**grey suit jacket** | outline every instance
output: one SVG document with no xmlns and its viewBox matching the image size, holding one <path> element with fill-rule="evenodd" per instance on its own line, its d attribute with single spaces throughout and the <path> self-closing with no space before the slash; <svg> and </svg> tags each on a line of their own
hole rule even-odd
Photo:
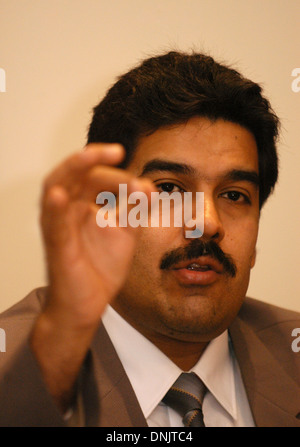
<svg viewBox="0 0 300 447">
<path fill-rule="evenodd" d="M 293 352 L 291 346 L 293 339 L 291 334 L 293 329 L 300 326 L 300 314 L 266 304 L 256 300 L 246 298 L 241 310 L 229 329 L 234 349 L 241 371 L 250 406 L 256 426 L 263 427 L 300 427 L 300 353 Z M 31 351 L 27 340 L 32 326 L 46 299 L 47 289 L 41 288 L 32 292 L 23 300 L 2 314 L 0 318 L 0 327 L 6 331 L 6 352 L 0 352 L 0 426 L 5 427 L 13 426 L 58 427 L 66 424 L 47 391 L 34 356 Z M 142 427 L 147 425 L 136 397 L 122 365 L 104 328 L 101 324 L 84 362 L 78 382 L 79 393 L 85 426 L 120 427 Z"/>
</svg>

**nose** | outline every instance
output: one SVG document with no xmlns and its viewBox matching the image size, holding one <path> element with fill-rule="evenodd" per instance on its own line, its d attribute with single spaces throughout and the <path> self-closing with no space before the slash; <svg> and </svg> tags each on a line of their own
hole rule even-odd
<svg viewBox="0 0 300 447">
<path fill-rule="evenodd" d="M 224 237 L 224 229 L 214 198 L 204 194 L 203 203 L 203 215 L 200 217 L 203 219 L 203 223 L 202 227 L 203 229 L 203 233 L 199 232 L 199 236 L 192 236 L 195 237 L 201 237 L 205 241 L 213 240 L 216 242 L 220 242 Z M 185 225 L 185 235 L 190 234 L 186 229 Z M 195 218 L 194 223 L 199 220 L 199 215 L 197 220 Z"/>
<path fill-rule="evenodd" d="M 224 229 L 222 221 L 217 207 L 214 198 L 204 195 L 204 230 L 202 238 L 207 241 L 212 240 L 216 242 L 220 242 L 224 237 Z"/>
</svg>

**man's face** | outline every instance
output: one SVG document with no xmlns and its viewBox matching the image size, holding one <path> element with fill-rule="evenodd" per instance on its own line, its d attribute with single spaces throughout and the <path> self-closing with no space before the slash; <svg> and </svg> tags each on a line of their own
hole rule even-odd
<svg viewBox="0 0 300 447">
<path fill-rule="evenodd" d="M 161 338 L 169 337 L 179 340 L 199 342 L 207 342 L 221 333 L 229 326 L 240 308 L 248 286 L 250 271 L 254 264 L 259 217 L 258 166 L 257 146 L 253 135 L 246 129 L 236 124 L 221 120 L 214 122 L 204 118 L 196 117 L 185 124 L 160 129 L 149 136 L 141 138 L 128 169 L 136 175 L 150 178 L 159 191 L 204 192 L 204 235 L 197 240 L 219 248 L 222 255 L 204 254 L 195 247 L 188 258 L 185 250 L 198 239 L 186 239 L 186 228 L 169 227 L 163 228 L 141 228 L 136 251 L 127 281 L 113 304 L 114 308 L 137 329 L 155 343 Z M 229 260 L 229 268 L 223 259 L 224 253 Z M 162 259 L 169 261 L 162 267 Z"/>
</svg>

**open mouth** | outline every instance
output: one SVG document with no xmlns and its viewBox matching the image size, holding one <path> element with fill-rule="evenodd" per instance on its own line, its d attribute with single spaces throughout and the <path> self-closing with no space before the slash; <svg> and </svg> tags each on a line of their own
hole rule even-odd
<svg viewBox="0 0 300 447">
<path fill-rule="evenodd" d="M 211 266 L 207 265 L 199 265 L 199 264 L 194 262 L 194 263 L 189 264 L 187 267 L 184 267 L 188 270 L 195 271 L 205 272 L 209 270 L 212 270 Z"/>
<path fill-rule="evenodd" d="M 221 264 L 213 258 L 206 256 L 199 257 L 201 258 L 188 261 L 184 261 L 178 264 L 171 269 L 177 280 L 181 285 L 208 285 L 213 283 L 218 280 L 223 272 L 223 268 Z"/>
<path fill-rule="evenodd" d="M 191 271 L 200 272 L 214 271 L 217 273 L 222 273 L 223 271 L 223 267 L 219 262 L 212 258 L 207 256 L 203 256 L 199 258 L 187 261 L 180 262 L 173 266 L 174 271 L 175 270 L 182 270 L 182 269 Z"/>
</svg>

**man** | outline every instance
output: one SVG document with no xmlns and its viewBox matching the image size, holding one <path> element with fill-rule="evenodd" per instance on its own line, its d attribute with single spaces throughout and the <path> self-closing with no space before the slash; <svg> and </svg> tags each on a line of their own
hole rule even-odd
<svg viewBox="0 0 300 447">
<path fill-rule="evenodd" d="M 165 396 L 182 372 L 192 372 L 202 380 L 203 398 L 196 414 L 204 413 L 204 426 L 300 426 L 300 358 L 291 348 L 291 331 L 300 325 L 299 314 L 245 298 L 251 269 L 255 263 L 255 250 L 261 208 L 272 191 L 277 179 L 276 141 L 279 123 L 260 87 L 229 68 L 204 55 L 172 52 L 147 60 L 120 78 L 95 109 L 85 151 L 73 155 L 59 165 L 45 180 L 42 202 L 41 222 L 46 252 L 49 286 L 33 292 L 24 300 L 3 314 L 0 324 L 7 334 L 7 352 L 1 356 L 0 425 L 51 426 L 181 426 L 191 424 L 194 415 L 186 422 Z M 204 230 L 200 238 L 186 238 L 188 223 L 184 222 L 183 227 L 156 227 L 108 226 L 101 229 L 96 223 L 99 206 L 94 201 L 99 191 L 109 191 L 117 195 L 121 183 L 127 185 L 128 194 L 141 190 L 151 202 L 151 192 L 204 192 Z"/>
</svg>

